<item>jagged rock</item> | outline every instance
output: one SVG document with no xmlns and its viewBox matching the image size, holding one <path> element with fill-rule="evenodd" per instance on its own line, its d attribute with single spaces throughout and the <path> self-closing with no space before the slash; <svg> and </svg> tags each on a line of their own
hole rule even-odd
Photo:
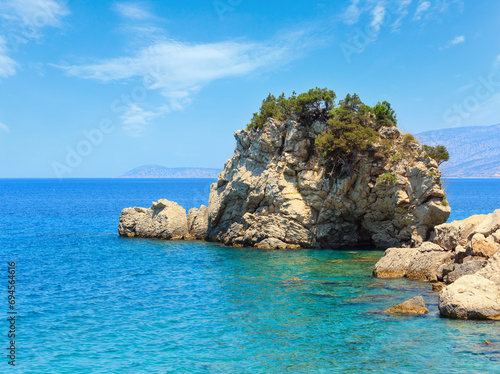
<svg viewBox="0 0 500 374">
<path fill-rule="evenodd" d="M 438 280 L 438 270 L 441 265 L 449 263 L 453 257 L 453 253 L 447 251 L 435 244 L 430 242 L 425 242 L 418 248 L 391 248 L 387 249 L 384 255 L 376 264 L 373 272 L 374 276 L 382 278 L 399 278 L 403 277 L 433 281 Z"/>
<path fill-rule="evenodd" d="M 285 243 L 278 239 L 272 238 L 267 238 L 256 244 L 255 243 L 255 247 L 262 249 L 297 249 L 301 247 L 298 245 L 289 244 Z"/>
<path fill-rule="evenodd" d="M 488 260 L 485 267 L 478 271 L 477 275 L 481 276 L 494 282 L 498 285 L 500 285 L 500 253 L 496 253 L 493 257 Z"/>
<path fill-rule="evenodd" d="M 438 306 L 441 315 L 451 318 L 468 319 L 487 319 L 500 320 L 500 288 L 498 284 L 480 275 L 475 274 L 473 275 L 466 275 L 460 278 L 453 283 L 442 290 L 439 296 Z"/>
<path fill-rule="evenodd" d="M 417 254 L 418 250 L 414 248 L 388 248 L 385 252 L 384 256 L 375 264 L 373 275 L 380 278 L 401 278 L 405 277 L 411 261 L 415 256 Z"/>
<path fill-rule="evenodd" d="M 120 217 L 118 229 L 120 235 L 131 237 L 137 236 L 142 237 L 148 237 L 177 240 L 182 239 L 191 239 L 188 229 L 185 209 L 180 206 L 176 203 L 165 199 L 161 199 L 153 203 L 149 209 L 139 208 L 126 208 L 122 210 Z"/>
<path fill-rule="evenodd" d="M 446 221 L 451 210 L 441 203 L 445 193 L 439 185 L 440 172 L 434 163 L 415 154 L 409 159 L 402 158 L 390 163 L 367 153 L 354 160 L 351 173 L 341 176 L 331 176 L 325 162 L 317 153 L 314 146 L 315 138 L 326 128 L 324 123 L 316 122 L 309 127 L 292 120 L 284 122 L 269 119 L 262 128 L 245 129 L 235 132 L 236 148 L 233 157 L 227 161 L 218 181 L 211 186 L 208 213 L 208 239 L 230 245 L 254 246 L 266 239 L 277 239 L 285 243 L 299 245 L 303 247 L 333 247 L 366 244 L 385 246 L 409 244 L 413 237 L 414 242 L 424 242 L 434 226 Z M 385 128 L 379 132 L 381 139 L 393 139 L 393 147 L 403 147 L 402 135 L 397 129 Z M 394 182 L 385 182 L 377 177 L 388 172 L 394 177 Z M 382 149 L 382 142 L 374 144 L 374 149 Z"/>
<path fill-rule="evenodd" d="M 401 132 L 395 127 L 381 127 L 379 131 L 381 138 L 386 139 L 394 139 L 398 138 L 401 134 Z"/>
<path fill-rule="evenodd" d="M 193 208 L 189 210 L 187 220 L 189 233 L 197 240 L 205 240 L 207 236 L 208 220 L 208 208 L 202 204 L 200 208 Z"/>
<path fill-rule="evenodd" d="M 394 306 L 384 311 L 385 313 L 398 314 L 420 315 L 428 313 L 428 310 L 422 297 L 421 296 L 417 296 L 400 304 Z"/>
<path fill-rule="evenodd" d="M 431 281 L 438 281 L 437 272 L 441 265 L 449 263 L 453 258 L 453 253 L 446 251 L 431 251 L 421 252 L 419 251 L 411 261 L 405 275 L 407 278 Z"/>
<path fill-rule="evenodd" d="M 448 250 L 453 250 L 458 245 L 466 246 L 470 235 L 474 232 L 476 226 L 485 219 L 488 215 L 474 215 L 472 216 L 460 221 L 453 221 L 449 223 L 445 223 L 434 227 L 434 237 L 433 242 Z"/>
<path fill-rule="evenodd" d="M 452 283 L 461 277 L 465 275 L 474 274 L 484 267 L 487 262 L 487 259 L 473 259 L 475 260 L 468 261 L 461 264 L 452 264 L 452 270 L 442 277 L 444 283 L 448 284 Z"/>
<path fill-rule="evenodd" d="M 491 257 L 500 250 L 500 244 L 496 243 L 491 235 L 486 239 L 483 233 L 475 233 L 472 238 L 468 247 L 465 253 L 475 256 L 480 256 L 485 258 L 489 258 Z"/>
<path fill-rule="evenodd" d="M 461 245 L 457 245 L 455 248 L 455 263 L 460 264 L 462 263 L 464 259 L 468 256 L 466 248 Z"/>
<path fill-rule="evenodd" d="M 446 284 L 441 282 L 434 282 L 436 283 L 432 283 L 432 291 L 436 291 L 438 292 L 445 288 L 446 286 Z"/>
</svg>

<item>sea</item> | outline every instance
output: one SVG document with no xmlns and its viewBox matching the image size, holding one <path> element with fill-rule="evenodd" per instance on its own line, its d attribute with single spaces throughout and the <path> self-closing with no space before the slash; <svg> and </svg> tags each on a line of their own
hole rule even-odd
<svg viewBox="0 0 500 374">
<path fill-rule="evenodd" d="M 213 179 L 0 179 L 0 276 L 2 285 L 0 299 L 0 373 L 407 373 L 500 373 L 500 322 L 451 320 L 439 317 L 436 295 L 428 283 L 404 279 L 393 280 L 377 279 L 372 276 L 372 268 L 384 252 L 353 247 L 341 250 L 262 250 L 250 248 L 228 248 L 215 243 L 170 241 L 119 237 L 117 231 L 119 215 L 123 207 L 148 206 L 162 197 L 175 201 L 187 209 L 208 203 L 209 187 Z M 462 219 L 474 214 L 489 213 L 500 206 L 500 179 L 451 179 L 444 183 L 452 211 L 450 220 Z M 382 310 L 418 295 L 423 297 L 430 311 L 427 315 L 415 317 L 387 315 Z M 13 293 L 8 291 L 8 283 L 16 285 Z"/>
</svg>

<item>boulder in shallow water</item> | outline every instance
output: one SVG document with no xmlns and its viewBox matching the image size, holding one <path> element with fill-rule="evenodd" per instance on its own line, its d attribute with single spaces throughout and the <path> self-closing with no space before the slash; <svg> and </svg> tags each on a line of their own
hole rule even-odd
<svg viewBox="0 0 500 374">
<path fill-rule="evenodd" d="M 416 315 L 420 315 L 427 314 L 428 310 L 422 297 L 421 296 L 417 296 L 400 304 L 394 306 L 384 311 L 385 313 L 396 314 Z"/>
<path fill-rule="evenodd" d="M 479 275 L 475 274 L 473 275 L 466 275 L 460 278 L 453 283 L 442 290 L 439 296 L 438 306 L 441 315 L 449 318 L 466 319 L 485 319 L 500 320 L 500 286 L 494 282 Z"/>
<path fill-rule="evenodd" d="M 176 203 L 165 199 L 161 199 L 153 203 L 149 209 L 141 208 L 126 208 L 122 210 L 120 217 L 118 229 L 120 235 L 131 237 L 135 236 L 177 240 L 192 238 L 188 231 L 187 219 L 185 209 Z"/>
</svg>

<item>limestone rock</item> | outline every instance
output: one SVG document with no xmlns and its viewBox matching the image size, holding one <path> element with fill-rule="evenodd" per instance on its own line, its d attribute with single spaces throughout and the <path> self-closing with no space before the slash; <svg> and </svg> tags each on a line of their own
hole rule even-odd
<svg viewBox="0 0 500 374">
<path fill-rule="evenodd" d="M 385 252 L 384 256 L 375 264 L 373 275 L 380 278 L 400 278 L 405 277 L 411 262 L 418 252 L 418 249 L 412 248 L 388 248 Z"/>
<path fill-rule="evenodd" d="M 387 249 L 384 255 L 376 264 L 373 272 L 374 276 L 382 278 L 400 278 L 405 277 L 415 279 L 434 281 L 438 280 L 438 270 L 441 265 L 449 263 L 453 257 L 453 253 L 445 250 L 434 243 L 425 242 L 418 248 L 391 248 Z"/>
<path fill-rule="evenodd" d="M 442 290 L 446 287 L 446 284 L 441 282 L 435 282 L 433 283 L 432 284 L 432 291 L 436 291 L 438 292 Z"/>
<path fill-rule="evenodd" d="M 440 204 L 445 194 L 439 184 L 440 173 L 433 161 L 418 157 L 416 152 L 407 158 L 389 162 L 369 155 L 360 156 L 354 160 L 351 172 L 344 175 L 332 175 L 325 162 L 318 154 L 314 146 L 315 138 L 326 129 L 326 125 L 319 121 L 307 126 L 292 120 L 282 122 L 269 119 L 261 128 L 246 129 L 235 132 L 236 148 L 233 157 L 227 161 L 218 181 L 211 186 L 208 210 L 208 240 L 221 242 L 227 245 L 255 246 L 267 239 L 277 239 L 288 245 L 299 245 L 303 247 L 334 247 L 356 245 L 394 246 L 425 241 L 434 226 L 445 222 L 450 212 L 450 207 Z M 381 140 L 374 145 L 374 149 L 383 149 L 382 140 L 390 140 L 394 147 L 403 144 L 403 136 L 397 128 L 381 128 L 378 134 Z M 394 182 L 386 183 L 378 177 L 386 172 L 394 178 Z"/>
<path fill-rule="evenodd" d="M 475 260 L 465 262 L 461 264 L 452 264 L 452 270 L 443 276 L 444 283 L 448 284 L 452 283 L 461 277 L 465 275 L 474 274 L 476 273 L 486 265 L 487 260 L 483 259 L 473 259 Z"/>
<path fill-rule="evenodd" d="M 118 229 L 120 235 L 131 237 L 137 236 L 177 240 L 180 239 L 190 239 L 187 223 L 186 210 L 176 203 L 165 199 L 161 199 L 153 203 L 149 209 L 139 208 L 126 208 L 122 210 L 120 217 Z"/>
<path fill-rule="evenodd" d="M 255 243 L 255 247 L 262 249 L 297 249 L 301 247 L 298 245 L 285 243 L 278 239 L 272 238 L 268 238 L 263 240 L 256 244 Z"/>
<path fill-rule="evenodd" d="M 204 240 L 207 238 L 208 220 L 208 208 L 203 205 L 199 208 L 193 208 L 189 210 L 187 219 L 188 229 L 191 236 L 198 240 Z"/>
<path fill-rule="evenodd" d="M 460 278 L 453 283 L 442 290 L 439 296 L 438 306 L 441 315 L 451 318 L 468 319 L 485 319 L 500 320 L 500 286 L 494 282 L 479 275 L 475 274 L 473 275 L 466 275 Z"/>
<path fill-rule="evenodd" d="M 495 242 L 493 236 L 489 236 L 487 239 L 482 233 L 475 233 L 472 238 L 466 252 L 473 256 L 480 256 L 486 258 L 490 258 L 496 253 L 500 251 L 500 244 Z"/>
<path fill-rule="evenodd" d="M 418 315 L 427 314 L 428 310 L 422 297 L 421 296 L 417 296 L 400 304 L 394 306 L 384 311 L 385 313 L 398 314 Z"/>
</svg>

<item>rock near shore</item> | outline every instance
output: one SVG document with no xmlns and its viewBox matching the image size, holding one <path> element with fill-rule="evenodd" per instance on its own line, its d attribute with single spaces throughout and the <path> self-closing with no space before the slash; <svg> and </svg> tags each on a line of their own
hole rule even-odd
<svg viewBox="0 0 500 374">
<path fill-rule="evenodd" d="M 451 318 L 472 319 L 500 319 L 500 209 L 490 214 L 472 216 L 466 219 L 436 226 L 430 237 L 431 242 L 425 242 L 415 248 L 388 248 L 381 260 L 376 264 L 373 272 L 375 276 L 383 278 L 397 278 L 404 277 L 432 281 L 440 281 L 447 285 L 440 292 L 438 305 L 441 315 Z"/>
<path fill-rule="evenodd" d="M 439 179 L 440 173 L 434 160 L 430 159 L 415 141 L 404 137 L 396 127 L 382 127 L 378 132 L 378 138 L 370 151 L 356 156 L 352 163 L 350 172 L 340 175 L 332 173 L 330 164 L 318 155 L 314 141 L 326 128 L 326 124 L 319 122 L 305 126 L 293 120 L 281 122 L 269 118 L 262 128 L 245 129 L 235 132 L 237 145 L 233 157 L 227 161 L 216 183 L 211 186 L 208 209 L 190 210 L 186 224 L 185 213 L 180 210 L 164 209 L 161 214 L 154 214 L 154 208 L 126 208 L 120 219 L 120 236 L 147 236 L 163 238 L 194 238 L 224 243 L 229 246 L 250 246 L 281 249 L 307 247 L 335 247 L 361 245 L 389 246 L 419 244 L 426 240 L 434 227 L 446 221 L 450 212 L 450 207 L 442 203 L 445 196 Z"/>
</svg>

